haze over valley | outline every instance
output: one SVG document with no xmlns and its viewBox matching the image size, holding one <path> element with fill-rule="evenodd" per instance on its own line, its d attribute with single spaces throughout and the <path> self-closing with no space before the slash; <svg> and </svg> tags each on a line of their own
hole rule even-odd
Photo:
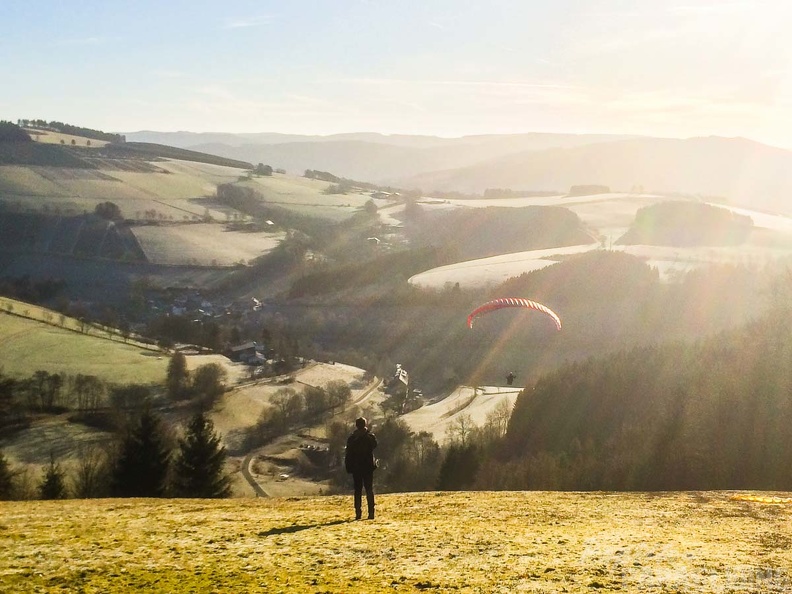
<svg viewBox="0 0 792 594">
<path fill-rule="evenodd" d="M 0 188 L 0 590 L 17 592 L 240 591 L 259 592 L 788 591 L 792 577 L 792 77 L 788 3 L 656 2 L 535 3 L 506 0 L 475 4 L 439 0 L 407 5 L 361 0 L 328 3 L 89 1 L 77 3 L 5 3 L 1 5 Z M 372 518 L 357 522 L 346 461 L 350 432 L 362 416 L 377 439 Z"/>
</svg>

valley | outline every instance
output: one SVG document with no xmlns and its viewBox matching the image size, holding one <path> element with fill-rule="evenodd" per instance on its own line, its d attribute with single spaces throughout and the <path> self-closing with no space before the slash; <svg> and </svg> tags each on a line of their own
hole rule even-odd
<svg viewBox="0 0 792 594">
<path fill-rule="evenodd" d="M 215 354 L 188 354 L 189 369 L 216 362 L 225 371 L 225 393 L 215 401 L 209 415 L 231 457 L 227 463 L 235 497 L 312 495 L 337 491 L 340 478 L 327 458 L 338 427 L 349 427 L 356 415 L 368 415 L 388 433 L 396 420 L 416 439 L 423 431 L 440 447 L 453 448 L 468 432 L 507 431 L 508 413 L 524 389 L 530 389 L 546 372 L 620 346 L 643 347 L 664 340 L 687 340 L 738 327 L 756 315 L 755 304 L 770 282 L 760 275 L 782 269 L 792 252 L 792 225 L 786 215 L 708 201 L 714 212 L 750 217 L 747 236 L 735 245 L 702 242 L 700 245 L 622 244 L 640 214 L 658 207 L 706 204 L 698 197 L 633 190 L 613 191 L 604 186 L 574 186 L 568 194 L 537 190 L 521 196 L 510 190 L 489 190 L 486 196 L 383 188 L 313 170 L 310 178 L 261 167 L 248 170 L 213 161 L 199 153 L 133 142 L 128 147 L 98 144 L 69 155 L 82 160 L 85 168 L 25 164 L 0 165 L 1 219 L 11 231 L 0 248 L 2 272 L 19 290 L 58 279 L 62 313 L 16 302 L 0 330 L 5 336 L 2 372 L 20 378 L 46 368 L 50 372 L 77 372 L 123 383 L 133 380 L 151 387 L 167 425 L 178 429 L 193 409 L 161 400 L 161 387 L 174 347 Z M 351 400 L 320 423 L 303 423 L 270 437 L 263 422 L 275 410 L 283 408 L 283 390 L 323 389 L 335 380 L 351 387 Z M 564 331 L 557 337 L 531 317 L 506 315 L 483 322 L 472 332 L 464 327 L 465 315 L 495 290 L 530 294 L 554 307 L 564 320 Z M 36 419 L 28 431 L 30 444 L 53 444 L 67 465 L 75 459 L 67 444 L 81 441 L 68 416 Z M 24 432 L 4 442 L 12 462 L 30 464 L 31 477 L 48 462 L 46 448 L 29 445 Z M 715 274 L 718 283 L 741 285 L 730 300 L 688 311 L 686 303 L 710 299 L 714 288 L 685 281 L 694 273 Z M 262 339 L 272 358 L 260 369 L 227 359 L 236 344 Z M 403 393 L 393 392 L 392 373 L 398 361 L 412 376 Z M 660 318 L 668 298 L 683 305 L 676 320 Z M 91 444 L 111 436 L 86 428 L 84 435 Z M 518 387 L 503 386 L 505 373 L 517 373 Z M 108 250 L 111 245 L 127 245 L 122 257 Z M 382 477 L 386 488 L 395 488 L 395 475 Z M 113 323 L 124 324 L 126 335 L 111 330 Z M 285 374 L 274 371 L 274 365 L 292 366 Z M 143 352 L 134 337 L 146 337 Z"/>
</svg>

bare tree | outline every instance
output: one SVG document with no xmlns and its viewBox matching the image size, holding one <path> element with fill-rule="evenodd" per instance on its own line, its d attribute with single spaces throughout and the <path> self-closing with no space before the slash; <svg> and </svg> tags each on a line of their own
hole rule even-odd
<svg viewBox="0 0 792 594">
<path fill-rule="evenodd" d="M 512 411 L 512 407 L 506 399 L 502 400 L 487 414 L 485 426 L 491 428 L 495 436 L 499 437 L 503 437 L 506 433 L 510 416 Z"/>
<path fill-rule="evenodd" d="M 290 424 L 299 416 L 303 409 L 303 399 L 293 388 L 285 387 L 276 391 L 271 398 L 271 402 L 276 409 L 285 424 Z"/>
<path fill-rule="evenodd" d="M 76 471 L 73 480 L 73 491 L 76 498 L 93 498 L 102 496 L 106 493 L 107 485 L 107 457 L 104 451 L 97 447 L 91 447 L 80 450 Z"/>
<path fill-rule="evenodd" d="M 95 412 L 99 407 L 105 392 L 106 386 L 97 376 L 78 374 L 72 379 L 71 386 L 72 394 L 75 400 L 77 410 L 84 412 Z"/>
<path fill-rule="evenodd" d="M 457 443 L 464 449 L 468 444 L 469 439 L 476 426 L 469 414 L 463 414 L 456 418 L 450 425 L 447 430 L 447 433 L 452 441 Z"/>
<path fill-rule="evenodd" d="M 327 393 L 329 402 L 333 409 L 334 414 L 336 407 L 340 406 L 342 409 L 351 398 L 351 390 L 348 384 L 341 380 L 332 380 L 326 385 L 325 389 Z"/>
</svg>

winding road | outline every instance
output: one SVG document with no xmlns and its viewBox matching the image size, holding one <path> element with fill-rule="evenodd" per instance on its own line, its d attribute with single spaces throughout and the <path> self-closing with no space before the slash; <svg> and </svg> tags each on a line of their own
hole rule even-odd
<svg viewBox="0 0 792 594">
<path fill-rule="evenodd" d="M 261 486 L 253 476 L 250 470 L 250 466 L 253 459 L 261 448 L 256 448 L 248 453 L 243 460 L 241 470 L 242 475 L 254 491 L 257 497 L 268 497 L 270 496 Z M 383 379 L 375 377 L 363 393 L 361 397 L 351 403 L 353 405 L 358 405 L 366 401 L 371 394 L 382 384 Z"/>
</svg>

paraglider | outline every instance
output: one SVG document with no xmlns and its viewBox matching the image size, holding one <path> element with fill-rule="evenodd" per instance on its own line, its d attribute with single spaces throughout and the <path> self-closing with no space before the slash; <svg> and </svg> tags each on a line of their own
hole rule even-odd
<svg viewBox="0 0 792 594">
<path fill-rule="evenodd" d="M 547 307 L 539 303 L 523 298 L 498 298 L 483 304 L 470 313 L 467 319 L 468 328 L 472 328 L 474 320 L 477 316 L 504 308 L 515 307 L 532 309 L 544 313 L 552 318 L 558 330 L 561 330 L 561 320 L 557 314 Z"/>
</svg>

